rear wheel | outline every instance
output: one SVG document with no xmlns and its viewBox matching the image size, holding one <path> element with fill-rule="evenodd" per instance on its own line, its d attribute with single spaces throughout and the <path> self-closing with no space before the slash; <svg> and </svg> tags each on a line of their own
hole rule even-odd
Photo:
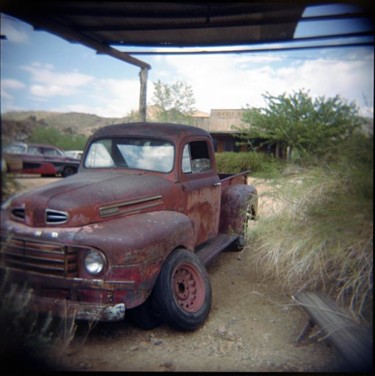
<svg viewBox="0 0 375 376">
<path fill-rule="evenodd" d="M 75 174 L 76 173 L 76 169 L 74 167 L 68 166 L 64 168 L 62 175 L 63 177 L 67 177 Z"/>
<path fill-rule="evenodd" d="M 211 286 L 208 274 L 204 266 L 196 255 L 184 249 L 177 249 L 166 260 L 159 275 L 156 283 L 154 292 L 156 301 L 160 310 L 160 314 L 164 321 L 179 330 L 193 330 L 199 327 L 207 318 L 211 307 L 212 295 Z"/>
</svg>

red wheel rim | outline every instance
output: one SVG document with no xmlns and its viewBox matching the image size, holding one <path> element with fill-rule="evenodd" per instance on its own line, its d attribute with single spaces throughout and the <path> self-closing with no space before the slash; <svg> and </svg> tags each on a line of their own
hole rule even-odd
<svg viewBox="0 0 375 376">
<path fill-rule="evenodd" d="M 173 286 L 175 297 L 178 303 L 185 311 L 190 312 L 195 312 L 199 310 L 202 306 L 204 302 L 205 298 L 205 286 L 203 278 L 194 266 L 188 263 L 184 263 L 177 266 L 174 271 L 172 279 Z"/>
</svg>

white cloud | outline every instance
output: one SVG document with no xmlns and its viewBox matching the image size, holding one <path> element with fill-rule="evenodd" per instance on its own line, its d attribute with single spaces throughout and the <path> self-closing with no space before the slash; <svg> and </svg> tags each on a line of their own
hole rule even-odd
<svg viewBox="0 0 375 376">
<path fill-rule="evenodd" d="M 97 104 L 93 109 L 97 115 L 108 117 L 122 117 L 127 115 L 131 110 L 138 109 L 139 103 L 140 84 L 138 79 L 131 80 L 99 79 L 92 82 L 92 90 L 89 94 L 90 100 Z"/>
<path fill-rule="evenodd" d="M 5 99 L 6 100 L 11 100 L 15 97 L 9 92 L 15 90 L 19 90 L 25 88 L 25 84 L 18 80 L 10 79 L 2 79 L 1 82 L 1 97 L 3 104 Z"/>
<path fill-rule="evenodd" d="M 30 74 L 30 79 L 32 83 L 29 87 L 29 91 L 37 101 L 53 101 L 53 108 L 59 108 L 59 111 L 74 111 L 91 113 L 106 117 L 123 117 L 132 110 L 138 108 L 139 100 L 139 92 L 140 88 L 139 79 L 129 80 L 107 79 L 96 79 L 95 77 L 74 71 L 62 72 L 57 70 L 51 65 L 36 62 L 22 68 Z M 65 97 L 63 101 L 56 105 L 55 97 Z"/>
<path fill-rule="evenodd" d="M 204 56 L 169 56 L 157 59 L 156 63 L 159 68 L 153 68 L 152 74 L 154 82 L 159 79 L 164 82 L 173 82 L 182 79 L 192 86 L 196 100 L 196 107 L 201 110 L 208 111 L 214 108 L 242 108 L 248 104 L 255 107 L 264 106 L 262 94 L 269 93 L 275 95 L 297 91 L 301 89 L 307 90 L 312 97 L 322 96 L 331 97 L 338 95 L 349 101 L 356 101 L 363 111 L 368 104 L 373 102 L 373 54 L 370 61 L 366 55 L 352 61 L 346 60 L 323 59 L 305 60 L 289 60 L 279 57 L 275 59 L 243 55 L 208 55 Z M 171 71 L 175 70 L 176 74 L 170 75 Z M 364 112 L 369 113 L 368 107 Z M 363 102 L 366 97 L 367 104 Z"/>
<path fill-rule="evenodd" d="M 2 79 L 1 82 L 1 87 L 5 89 L 14 89 L 16 90 L 25 88 L 25 84 L 18 80 L 12 79 Z"/>
<path fill-rule="evenodd" d="M 303 89 L 308 91 L 312 97 L 322 96 L 331 97 L 337 94 L 350 101 L 356 101 L 360 106 L 361 115 L 373 116 L 373 55 L 351 61 L 328 59 L 300 60 L 286 59 L 282 57 L 244 55 L 187 55 L 182 56 L 159 56 L 152 59 L 152 69 L 149 74 L 147 102 L 152 103 L 153 83 L 159 79 L 163 82 L 170 83 L 183 80 L 193 88 L 197 109 L 206 112 L 216 108 L 243 108 L 247 105 L 254 107 L 265 106 L 263 94 L 279 95 L 283 93 L 290 93 Z M 59 107 L 59 111 L 82 111 L 106 117 L 121 117 L 138 108 L 139 102 L 140 81 L 138 77 L 129 79 L 99 78 L 73 70 L 61 72 L 51 65 L 36 62 L 22 68 L 31 75 L 28 89 L 35 101 L 49 102 L 49 107 Z M 26 88 L 21 81 L 7 79 L 2 82 L 3 99 L 11 99 L 12 90 Z"/>
<path fill-rule="evenodd" d="M 6 40 L 10 42 L 19 43 L 26 43 L 29 39 L 27 33 L 19 27 L 14 26 L 17 25 L 13 20 L 4 18 L 2 16 L 1 25 L 1 34 L 6 36 Z"/>
<path fill-rule="evenodd" d="M 94 77 L 74 71 L 72 72 L 57 72 L 52 65 L 48 64 L 33 63 L 32 65 L 24 66 L 23 69 L 31 74 L 31 80 L 33 83 L 30 87 L 30 91 L 34 96 L 49 98 L 55 96 L 66 96 L 78 93 L 89 83 L 94 80 Z"/>
</svg>

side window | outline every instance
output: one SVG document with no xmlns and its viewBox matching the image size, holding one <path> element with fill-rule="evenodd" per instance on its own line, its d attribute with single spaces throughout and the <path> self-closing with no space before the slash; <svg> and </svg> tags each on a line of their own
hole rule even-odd
<svg viewBox="0 0 375 376">
<path fill-rule="evenodd" d="M 182 167 L 182 171 L 185 173 L 196 173 L 208 171 L 211 169 L 211 163 L 209 155 L 209 151 L 207 143 L 204 141 L 194 141 L 185 145 L 183 152 Z"/>
<path fill-rule="evenodd" d="M 85 162 L 85 168 L 95 168 L 112 167 L 115 165 L 109 151 L 111 147 L 110 140 L 99 140 L 99 141 L 92 143 L 86 157 Z"/>
<path fill-rule="evenodd" d="M 42 155 L 42 150 L 39 148 L 34 146 L 30 146 L 28 149 L 28 154 L 37 155 Z"/>
<path fill-rule="evenodd" d="M 57 154 L 56 150 L 51 148 L 43 148 L 42 151 L 43 155 L 48 156 L 56 156 Z"/>
</svg>

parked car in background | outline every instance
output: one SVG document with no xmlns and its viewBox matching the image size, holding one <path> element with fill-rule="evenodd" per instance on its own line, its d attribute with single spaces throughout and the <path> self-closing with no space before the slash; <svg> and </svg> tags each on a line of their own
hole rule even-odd
<svg viewBox="0 0 375 376">
<path fill-rule="evenodd" d="M 64 154 L 68 157 L 80 160 L 82 158 L 83 152 L 82 150 L 67 150 L 69 151 L 64 151 Z"/>
<path fill-rule="evenodd" d="M 6 168 L 7 172 L 15 173 L 34 174 L 39 174 L 43 176 L 56 176 L 60 175 L 66 177 L 75 174 L 78 170 L 80 162 L 77 159 L 68 157 L 62 151 L 56 147 L 51 145 L 35 144 L 28 144 L 20 142 L 16 142 L 5 147 L 3 153 L 3 158 L 6 164 Z"/>
</svg>

